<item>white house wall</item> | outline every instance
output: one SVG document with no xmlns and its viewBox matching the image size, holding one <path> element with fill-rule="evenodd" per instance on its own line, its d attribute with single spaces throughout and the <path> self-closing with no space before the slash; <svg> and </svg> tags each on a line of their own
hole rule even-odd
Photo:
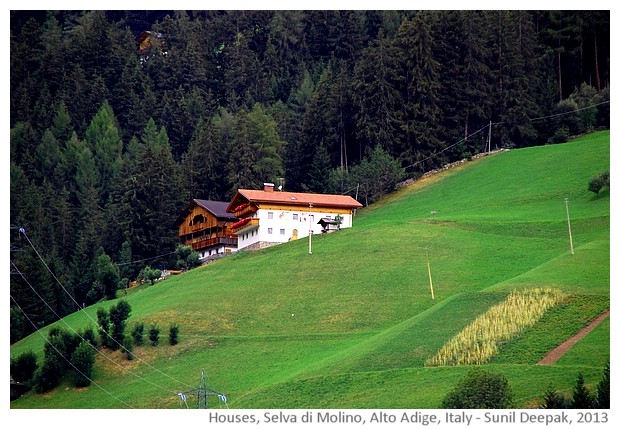
<svg viewBox="0 0 620 429">
<path fill-rule="evenodd" d="M 297 211 L 270 209 L 259 209 L 253 217 L 259 217 L 259 226 L 254 225 L 242 230 L 238 231 L 238 248 L 242 249 L 253 244 L 258 242 L 281 243 L 290 241 L 293 237 L 294 230 L 297 230 L 297 238 L 299 239 L 307 237 L 311 228 L 314 234 L 320 234 L 322 230 L 321 225 L 317 222 L 322 218 L 329 218 L 334 219 L 337 215 L 337 213 L 325 211 L 314 211 L 310 212 L 301 210 Z M 343 217 L 340 228 L 347 228 L 352 226 L 352 214 L 339 214 Z"/>
</svg>

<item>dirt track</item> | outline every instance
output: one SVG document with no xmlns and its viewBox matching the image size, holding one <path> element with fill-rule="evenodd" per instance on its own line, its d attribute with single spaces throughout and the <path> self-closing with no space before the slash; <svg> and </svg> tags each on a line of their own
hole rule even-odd
<svg viewBox="0 0 620 429">
<path fill-rule="evenodd" d="M 575 344 L 590 332 L 600 323 L 610 315 L 610 310 L 607 310 L 573 336 L 558 346 L 547 353 L 536 365 L 551 365 L 557 362 L 557 360 L 561 357 Z"/>
</svg>

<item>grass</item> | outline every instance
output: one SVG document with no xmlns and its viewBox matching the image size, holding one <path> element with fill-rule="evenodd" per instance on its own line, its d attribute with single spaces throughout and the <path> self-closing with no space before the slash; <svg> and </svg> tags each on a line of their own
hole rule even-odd
<svg viewBox="0 0 620 429">
<path fill-rule="evenodd" d="M 358 408 L 433 408 L 464 375 L 468 367 L 425 368 L 423 363 L 473 320 L 515 290 L 552 287 L 570 296 L 567 301 L 548 311 L 540 321 L 500 347 L 500 353 L 488 366 L 508 376 L 520 406 L 530 406 L 541 398 L 551 379 L 559 390 L 572 388 L 578 369 L 593 379 L 603 372 L 598 360 L 580 363 L 577 355 L 569 363 L 543 367 L 534 366 L 536 356 L 594 318 L 602 307 L 609 307 L 609 193 L 597 197 L 587 191 L 588 179 L 609 167 L 609 132 L 599 132 L 565 144 L 510 151 L 480 159 L 398 191 L 372 207 L 358 211 L 353 228 L 313 239 L 313 254 L 308 256 L 306 239 L 255 252 L 237 254 L 148 287 L 137 288 L 124 297 L 132 307 L 128 333 L 136 322 L 157 322 L 164 332 L 171 322 L 179 324 L 179 345 L 139 346 L 135 351 L 141 360 L 126 361 L 118 351 L 108 355 L 116 364 L 99 355 L 95 370 L 96 386 L 76 390 L 66 383 L 44 396 L 30 393 L 10 404 L 12 408 L 125 408 L 179 408 L 178 392 L 197 387 L 204 368 L 209 387 L 228 394 L 230 408 L 297 407 Z M 64 319 L 68 325 L 81 330 L 96 319 L 96 307 L 110 307 L 115 301 L 100 303 Z M 37 333 L 11 346 L 12 357 L 29 349 L 40 354 L 44 341 Z M 564 198 L 568 195 L 576 255 L 569 255 Z M 602 337 L 579 355 L 609 353 L 609 340 Z M 425 251 L 428 246 L 435 298 L 430 297 Z"/>
</svg>

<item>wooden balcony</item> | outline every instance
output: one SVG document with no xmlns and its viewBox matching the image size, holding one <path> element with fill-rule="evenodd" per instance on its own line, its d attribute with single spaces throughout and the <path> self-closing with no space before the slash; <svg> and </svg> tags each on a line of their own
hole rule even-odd
<svg viewBox="0 0 620 429">
<path fill-rule="evenodd" d="M 240 231 L 248 228 L 254 226 L 258 226 L 259 224 L 259 219 L 257 218 L 246 218 L 230 226 L 230 230 L 231 232 L 236 234 Z"/>
<path fill-rule="evenodd" d="M 237 210 L 234 211 L 234 216 L 240 219 L 243 218 L 250 217 L 257 211 L 257 207 L 251 204 L 243 204 L 241 209 Z"/>
<path fill-rule="evenodd" d="M 224 245 L 233 247 L 236 247 L 238 243 L 238 239 L 231 237 L 216 237 L 212 238 L 199 238 L 191 240 L 187 240 L 184 244 L 192 246 L 192 250 L 196 250 L 213 246 L 220 245 Z"/>
</svg>

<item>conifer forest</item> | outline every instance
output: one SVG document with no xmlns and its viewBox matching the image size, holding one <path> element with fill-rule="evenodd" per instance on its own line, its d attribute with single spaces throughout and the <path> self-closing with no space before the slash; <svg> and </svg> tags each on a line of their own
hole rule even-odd
<svg viewBox="0 0 620 429">
<path fill-rule="evenodd" d="M 110 278 L 131 282 L 146 265 L 172 269 L 178 240 L 175 219 L 192 198 L 228 201 L 238 188 L 261 189 L 263 182 L 272 182 L 289 191 L 348 194 L 367 204 L 400 181 L 487 150 L 501 148 L 515 148 L 564 142 L 572 136 L 609 127 L 610 58 L 610 11 L 318 11 L 10 11 L 10 105 L 11 343 L 35 330 L 23 315 L 41 327 L 77 309 L 60 284 L 85 306 L 107 297 Z M 54 308 L 41 306 L 27 282 Z"/>
</svg>

